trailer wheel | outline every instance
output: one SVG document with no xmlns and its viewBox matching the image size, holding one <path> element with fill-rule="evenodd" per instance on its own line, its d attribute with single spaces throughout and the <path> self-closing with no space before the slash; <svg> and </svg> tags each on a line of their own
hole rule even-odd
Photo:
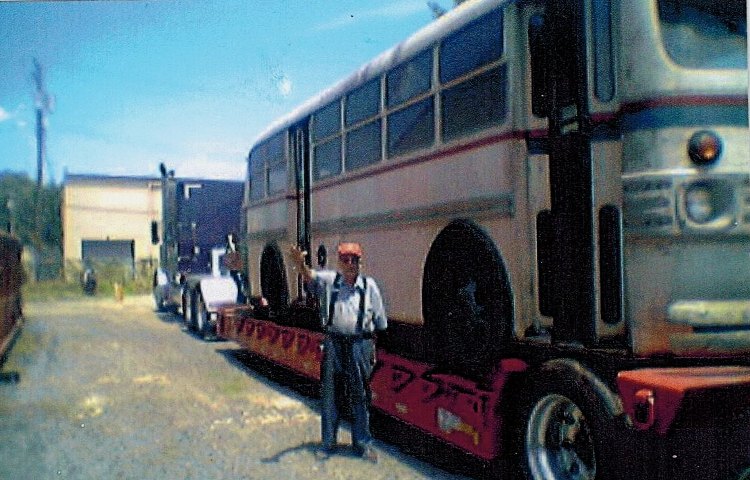
<svg viewBox="0 0 750 480">
<path fill-rule="evenodd" d="M 458 370 L 467 375 L 484 375 L 493 367 L 503 345 L 510 335 L 512 323 L 512 302 L 511 291 L 502 259 L 493 242 L 481 228 L 469 221 L 459 220 L 451 223 L 436 237 L 426 258 L 422 291 L 423 314 L 433 362 L 445 368 Z"/>
<path fill-rule="evenodd" d="M 162 298 L 160 294 L 156 294 L 155 297 L 155 305 L 157 312 L 164 312 L 167 310 L 166 308 L 164 299 Z"/>
<path fill-rule="evenodd" d="M 205 302 L 202 295 L 199 295 L 196 304 L 196 328 L 202 339 L 207 341 L 215 339 L 215 333 L 211 325 Z"/>
<path fill-rule="evenodd" d="M 597 472 L 597 463 L 592 428 L 586 416 L 576 402 L 566 396 L 555 393 L 549 393 L 538 399 L 530 412 L 524 440 L 526 463 L 530 477 L 534 479 L 556 479 L 595 480 Z"/>
<path fill-rule="evenodd" d="M 503 443 L 506 451 L 503 456 L 507 459 L 507 469 L 512 479 L 539 480 L 594 480 L 624 478 L 622 465 L 618 464 L 617 457 L 623 454 L 622 442 L 623 434 L 615 417 L 609 412 L 601 398 L 589 384 L 581 378 L 561 378 L 543 370 L 532 373 L 533 377 L 523 389 L 517 409 L 512 409 L 508 419 L 508 429 Z"/>
<path fill-rule="evenodd" d="M 194 330 L 194 304 L 192 292 L 188 291 L 183 294 L 183 318 L 186 330 L 190 331 Z"/>
</svg>

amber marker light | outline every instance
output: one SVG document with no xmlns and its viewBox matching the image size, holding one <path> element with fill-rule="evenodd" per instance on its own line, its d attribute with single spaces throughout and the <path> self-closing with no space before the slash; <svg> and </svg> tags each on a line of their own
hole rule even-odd
<svg viewBox="0 0 750 480">
<path fill-rule="evenodd" d="M 717 161 L 721 154 L 722 150 L 722 143 L 719 137 L 714 133 L 710 131 L 700 131 L 693 134 L 688 143 L 688 154 L 693 163 L 699 166 L 707 166 Z"/>
</svg>

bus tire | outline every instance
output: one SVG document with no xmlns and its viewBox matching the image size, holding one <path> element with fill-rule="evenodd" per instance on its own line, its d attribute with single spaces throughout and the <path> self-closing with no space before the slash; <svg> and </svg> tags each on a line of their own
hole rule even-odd
<svg viewBox="0 0 750 480">
<path fill-rule="evenodd" d="M 503 470 L 511 475 L 505 478 L 524 480 L 596 480 L 625 478 L 622 460 L 625 434 L 617 412 L 619 406 L 612 404 L 606 393 L 602 394 L 601 385 L 591 383 L 590 378 L 565 368 L 561 371 L 554 365 L 550 369 L 545 365 L 540 369 L 528 372 L 527 381 L 521 389 L 517 402 L 509 412 L 508 425 L 503 443 L 507 451 L 501 456 L 505 459 Z"/>
<path fill-rule="evenodd" d="M 443 229 L 434 240 L 425 262 L 422 295 L 423 313 L 431 361 L 441 367 L 470 376 L 483 376 L 493 368 L 504 344 L 508 339 L 512 328 L 512 294 L 503 261 L 494 243 L 480 227 L 468 220 L 456 220 Z"/>
<path fill-rule="evenodd" d="M 277 315 L 289 306 L 289 291 L 282 252 L 277 244 L 273 243 L 267 245 L 262 252 L 260 262 L 260 278 L 262 295 L 267 301 L 271 315 Z"/>
</svg>

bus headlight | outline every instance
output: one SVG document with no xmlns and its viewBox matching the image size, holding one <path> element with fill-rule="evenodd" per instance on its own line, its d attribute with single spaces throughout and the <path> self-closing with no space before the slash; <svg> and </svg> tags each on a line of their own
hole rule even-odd
<svg viewBox="0 0 750 480">
<path fill-rule="evenodd" d="M 722 143 L 720 138 L 713 132 L 704 130 L 694 133 L 691 137 L 688 144 L 688 153 L 692 162 L 699 166 L 707 166 L 717 161 L 721 154 L 722 150 Z"/>
<path fill-rule="evenodd" d="M 714 208 L 710 190 L 702 186 L 694 186 L 687 190 L 685 195 L 686 211 L 690 220 L 696 223 L 703 224 L 709 222 L 714 216 Z"/>
<path fill-rule="evenodd" d="M 714 223 L 716 227 L 724 227 L 733 222 L 733 189 L 726 182 L 706 180 L 694 183 L 686 187 L 684 195 L 684 202 L 685 212 L 689 221 L 696 224 L 703 225 Z"/>
</svg>

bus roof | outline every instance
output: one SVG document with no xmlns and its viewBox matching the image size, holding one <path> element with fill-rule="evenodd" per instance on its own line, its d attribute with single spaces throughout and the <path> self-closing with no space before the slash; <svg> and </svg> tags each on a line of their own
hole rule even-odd
<svg viewBox="0 0 750 480">
<path fill-rule="evenodd" d="M 510 3 L 516 0 L 470 0 L 463 3 L 415 33 L 405 40 L 379 55 L 345 78 L 306 101 L 290 112 L 272 123 L 256 138 L 251 149 L 277 133 L 293 125 L 314 112 L 342 96 L 356 87 L 410 58 L 438 40 L 457 30 L 479 16 L 503 4 Z"/>
</svg>

